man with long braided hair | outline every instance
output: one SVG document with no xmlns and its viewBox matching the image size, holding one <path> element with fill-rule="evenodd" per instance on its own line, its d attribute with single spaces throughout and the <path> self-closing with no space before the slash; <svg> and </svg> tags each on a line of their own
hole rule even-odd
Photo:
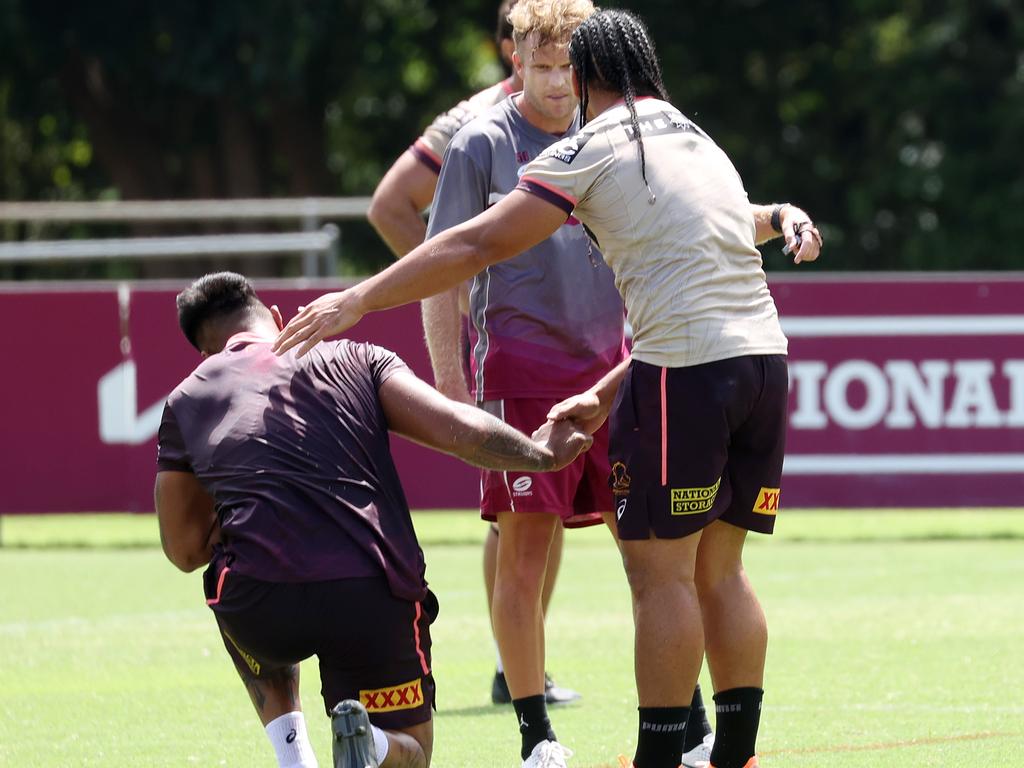
<svg viewBox="0 0 1024 768">
<path fill-rule="evenodd" d="M 346 291 L 320 297 L 292 320 L 275 342 L 279 352 L 301 344 L 300 353 L 354 324 L 364 314 L 436 293 L 539 242 L 556 230 L 570 213 L 584 223 L 611 268 L 634 329 L 632 360 L 620 365 L 589 390 L 552 408 L 549 419 L 572 419 L 591 432 L 611 414 L 610 454 L 618 536 L 634 605 L 639 730 L 635 768 L 677 768 L 691 696 L 705 652 L 716 692 L 717 736 L 710 763 L 717 768 L 754 768 L 767 636 L 765 617 L 741 563 L 747 531 L 771 533 L 778 509 L 787 410 L 787 344 L 755 245 L 783 234 L 796 263 L 817 260 L 823 241 L 805 211 L 790 205 L 751 205 L 734 166 L 707 135 L 666 100 L 657 58 L 644 24 L 626 11 L 604 10 L 589 17 L 573 34 L 569 51 L 585 124 L 576 136 L 558 143 L 526 167 L 517 190 L 474 219 L 431 240 L 383 272 Z"/>
</svg>

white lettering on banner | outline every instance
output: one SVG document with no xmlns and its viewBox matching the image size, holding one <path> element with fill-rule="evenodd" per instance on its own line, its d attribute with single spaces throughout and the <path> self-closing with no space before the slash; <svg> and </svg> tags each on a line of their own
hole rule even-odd
<svg viewBox="0 0 1024 768">
<path fill-rule="evenodd" d="M 947 427 L 996 427 L 1003 426 L 1005 422 L 1002 414 L 999 410 L 991 386 L 991 379 L 994 372 L 994 364 L 988 360 L 980 361 L 957 361 L 954 366 L 957 382 L 951 407 L 946 416 L 945 422 Z"/>
<path fill-rule="evenodd" d="M 140 414 L 137 409 L 137 372 L 135 362 L 128 359 L 99 379 L 98 388 L 99 429 L 101 441 L 108 444 L 121 444 L 138 445 L 146 442 L 156 434 L 160 424 L 165 398 L 147 408 Z"/>
<path fill-rule="evenodd" d="M 824 398 L 827 408 L 834 421 L 840 426 L 850 429 L 865 429 L 875 425 L 883 418 L 888 405 L 888 383 L 882 371 L 870 362 L 861 360 L 852 360 L 839 364 L 831 373 L 825 381 Z M 855 410 L 849 403 L 847 395 L 850 384 L 856 381 L 862 382 L 867 394 L 864 404 Z"/>
<path fill-rule="evenodd" d="M 950 370 L 949 362 L 938 360 L 926 360 L 918 364 L 908 360 L 891 360 L 886 363 L 885 369 L 892 384 L 892 405 L 884 420 L 887 427 L 895 429 L 909 429 L 916 426 L 915 414 L 923 426 L 933 429 L 941 426 L 944 407 L 944 381 Z"/>
<path fill-rule="evenodd" d="M 790 374 L 796 404 L 789 421 L 792 429 L 822 430 L 832 423 L 845 429 L 866 430 L 882 424 L 889 429 L 911 429 L 921 425 L 927 429 L 1024 427 L 1024 360 L 1005 360 L 999 370 L 1009 389 L 1009 405 L 1005 411 L 1000 409 L 993 388 L 996 366 L 992 360 L 926 360 L 922 361 L 890 360 L 880 366 L 867 360 L 845 360 L 831 369 L 822 360 L 791 361 Z M 850 400 L 850 388 L 855 385 L 864 392 L 864 400 L 855 406 Z M 947 402 L 945 391 L 952 376 L 952 393 Z"/>
</svg>

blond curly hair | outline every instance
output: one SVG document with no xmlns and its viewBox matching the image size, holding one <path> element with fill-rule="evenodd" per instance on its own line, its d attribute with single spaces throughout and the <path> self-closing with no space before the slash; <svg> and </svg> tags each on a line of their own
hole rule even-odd
<svg viewBox="0 0 1024 768">
<path fill-rule="evenodd" d="M 574 30 L 596 10 L 591 0 L 518 0 L 507 17 L 513 28 L 513 39 L 517 46 L 533 33 L 537 35 L 536 46 L 541 47 L 549 43 L 567 44 Z"/>
</svg>

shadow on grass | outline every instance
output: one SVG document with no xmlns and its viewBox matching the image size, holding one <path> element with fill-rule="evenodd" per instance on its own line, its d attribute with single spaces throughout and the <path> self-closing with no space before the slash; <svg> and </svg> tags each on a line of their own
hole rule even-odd
<svg viewBox="0 0 1024 768">
<path fill-rule="evenodd" d="M 458 708 L 446 708 L 439 710 L 436 716 L 439 720 L 448 717 L 475 717 L 483 715 L 499 715 L 507 718 L 512 710 L 509 706 L 490 704 L 485 705 L 469 706 Z"/>
<path fill-rule="evenodd" d="M 36 542 L 26 541 L 0 542 L 0 551 L 111 551 L 144 550 L 149 549 L 160 550 L 160 542 L 142 541 L 112 542 L 98 542 L 78 540 L 60 541 Z"/>
<path fill-rule="evenodd" d="M 832 543 L 869 544 L 886 542 L 899 543 L 958 542 L 971 541 L 1024 541 L 1024 531 L 988 531 L 979 533 L 951 532 L 936 532 L 889 535 L 815 536 L 803 536 L 797 535 L 780 537 L 787 543 L 811 544 Z"/>
<path fill-rule="evenodd" d="M 777 537 L 777 543 L 798 544 L 830 544 L 926 543 L 943 542 L 983 542 L 1024 541 L 1024 531 L 990 531 L 977 533 L 957 532 L 940 532 L 897 534 L 818 536 L 785 535 Z M 159 542 L 144 540 L 116 542 L 100 542 L 84 540 L 49 541 L 0 541 L 0 551 L 119 551 L 160 550 Z M 433 538 L 428 536 L 420 539 L 420 545 L 432 548 L 448 548 L 477 547 L 483 545 L 480 538 Z M 572 545 L 577 548 L 603 548 L 610 545 L 610 540 L 579 541 Z M 759 541 L 759 536 L 752 541 Z"/>
</svg>

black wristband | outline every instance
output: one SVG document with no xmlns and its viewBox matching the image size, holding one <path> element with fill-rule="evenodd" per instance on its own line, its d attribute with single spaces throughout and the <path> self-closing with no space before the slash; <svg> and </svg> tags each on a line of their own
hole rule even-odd
<svg viewBox="0 0 1024 768">
<path fill-rule="evenodd" d="M 781 204 L 776 204 L 772 210 L 770 222 L 772 229 L 777 233 L 782 234 L 783 232 L 781 224 L 781 211 L 788 203 L 783 203 Z"/>
</svg>

